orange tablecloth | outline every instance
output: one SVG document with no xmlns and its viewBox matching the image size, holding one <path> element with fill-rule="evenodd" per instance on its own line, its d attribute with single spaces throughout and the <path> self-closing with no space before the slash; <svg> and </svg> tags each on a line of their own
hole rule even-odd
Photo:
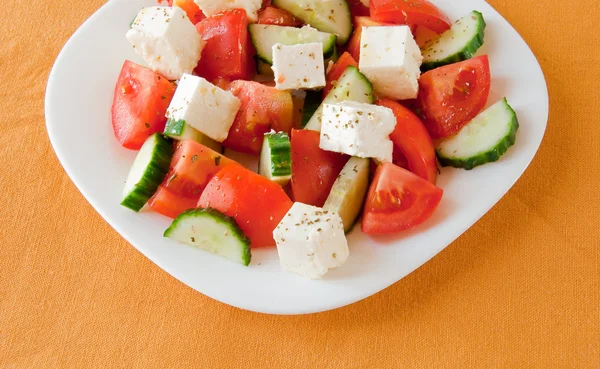
<svg viewBox="0 0 600 369">
<path fill-rule="evenodd" d="M 551 368 L 600 368 L 600 243 L 599 239 L 600 107 L 599 101 L 600 61 L 597 1 L 493 0 L 489 1 L 516 27 L 537 54 L 548 80 L 552 109 L 546 138 L 532 166 L 504 199 L 474 227 L 432 261 L 407 278 L 375 296 L 346 308 L 311 316 L 281 317 L 254 314 L 218 303 L 186 287 L 150 262 L 112 230 L 83 198 L 61 168 L 47 138 L 43 110 L 45 85 L 52 63 L 70 34 L 105 1 L 3 1 L 0 16 L 0 151 L 2 155 L 0 199 L 0 368 L 221 368 Z"/>
</svg>

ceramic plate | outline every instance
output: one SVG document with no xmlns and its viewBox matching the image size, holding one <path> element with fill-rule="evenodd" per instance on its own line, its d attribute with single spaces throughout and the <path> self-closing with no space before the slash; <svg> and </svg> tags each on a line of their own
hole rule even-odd
<svg viewBox="0 0 600 369">
<path fill-rule="evenodd" d="M 533 158 L 543 138 L 548 118 L 548 95 L 543 73 L 534 55 L 518 33 L 490 6 L 483 0 L 433 1 L 454 20 L 476 9 L 483 13 L 487 23 L 485 44 L 480 52 L 489 54 L 493 78 L 489 105 L 505 95 L 517 112 L 521 125 L 516 144 L 500 161 L 469 171 L 443 168 L 438 184 L 446 193 L 434 217 L 414 230 L 391 237 L 370 238 L 355 230 L 349 237 L 351 255 L 346 265 L 329 273 L 324 280 L 313 281 L 282 272 L 275 249 L 253 250 L 252 265 L 247 268 L 205 252 L 163 238 L 162 234 L 171 220 L 146 210 L 138 214 L 120 206 L 122 188 L 136 153 L 122 148 L 113 136 L 110 114 L 114 86 L 124 60 L 129 59 L 142 64 L 125 39 L 129 24 L 141 7 L 155 5 L 157 0 L 111 0 L 86 21 L 67 43 L 57 59 L 49 78 L 45 103 L 47 127 L 52 144 L 62 165 L 82 194 L 115 230 L 157 265 L 190 287 L 221 302 L 252 311 L 277 314 L 297 314 L 319 312 L 347 305 L 372 295 L 398 281 L 432 258 L 468 229 L 502 198 L 522 174 Z"/>
</svg>

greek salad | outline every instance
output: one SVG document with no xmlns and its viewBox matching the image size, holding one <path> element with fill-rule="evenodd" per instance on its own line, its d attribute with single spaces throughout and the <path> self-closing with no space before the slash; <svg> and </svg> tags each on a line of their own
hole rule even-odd
<svg viewBox="0 0 600 369">
<path fill-rule="evenodd" d="M 253 248 L 276 246 L 283 269 L 314 280 L 345 263 L 350 253 L 346 236 L 356 226 L 369 235 L 391 234 L 408 230 L 429 220 L 443 197 L 443 190 L 437 186 L 438 164 L 468 170 L 498 160 L 514 144 L 519 125 L 515 112 L 505 98 L 488 106 L 491 78 L 488 56 L 476 54 L 484 42 L 485 16 L 476 10 L 453 22 L 428 0 L 170 0 L 165 4 L 140 9 L 125 37 L 146 65 L 125 61 L 115 87 L 112 114 L 113 133 L 123 147 L 139 151 L 127 178 L 121 205 L 136 212 L 145 207 L 174 220 L 163 236 L 197 247 L 248 266 Z M 256 156 L 258 163 L 258 174 L 231 159 L 231 151 Z"/>
</svg>

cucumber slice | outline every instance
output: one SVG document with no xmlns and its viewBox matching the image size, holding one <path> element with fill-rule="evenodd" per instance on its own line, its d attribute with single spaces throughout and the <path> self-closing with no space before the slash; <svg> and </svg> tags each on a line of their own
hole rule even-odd
<svg viewBox="0 0 600 369">
<path fill-rule="evenodd" d="M 481 12 L 473 11 L 468 15 L 460 19 L 448 30 L 443 33 L 439 36 L 429 41 L 422 49 L 423 58 L 422 71 L 430 70 L 442 66 L 458 62 L 472 58 L 484 42 L 484 33 L 486 24 Z"/>
<path fill-rule="evenodd" d="M 188 124 L 183 120 L 176 121 L 170 118 L 167 123 L 163 134 L 168 137 L 180 141 L 190 139 L 202 144 L 217 152 L 222 153 L 223 149 L 222 145 L 216 141 L 205 135 Z"/>
<path fill-rule="evenodd" d="M 365 76 L 354 66 L 349 66 L 338 80 L 334 88 L 327 95 L 315 113 L 311 118 L 305 127 L 305 129 L 320 131 L 321 127 L 323 104 L 330 103 L 336 103 L 348 100 L 363 103 L 373 103 L 373 86 Z"/>
<path fill-rule="evenodd" d="M 304 128 L 318 109 L 321 104 L 322 100 L 322 91 L 307 90 L 302 113 L 302 127 Z"/>
<path fill-rule="evenodd" d="M 271 64 L 265 62 L 261 59 L 259 58 L 255 58 L 257 59 L 256 63 L 257 67 L 257 73 L 262 76 L 268 77 L 271 79 L 275 78 L 274 77 L 274 73 L 272 69 Z"/>
<path fill-rule="evenodd" d="M 288 11 L 298 18 L 321 31 L 336 34 L 338 44 L 344 44 L 348 41 L 353 29 L 351 12 L 348 4 L 346 0 L 273 0 L 272 3 L 277 7 Z"/>
<path fill-rule="evenodd" d="M 265 134 L 260 158 L 259 170 L 259 174 L 268 179 L 282 186 L 287 185 L 291 178 L 291 149 L 290 140 L 288 134 L 283 132 L 278 133 L 269 133 Z"/>
<path fill-rule="evenodd" d="M 444 166 L 450 166 L 470 170 L 480 165 L 497 161 L 515 142 L 519 124 L 516 114 L 505 98 L 482 112 L 460 130 L 458 134 L 441 142 L 436 149 L 440 162 Z"/>
<path fill-rule="evenodd" d="M 237 224 L 235 220 L 223 214 L 216 210 L 207 208 L 208 209 L 194 209 L 186 211 L 178 216 L 164 233 L 165 237 L 196 247 L 239 263 L 246 266 L 250 264 L 251 259 L 250 240 L 243 232 Z"/>
<path fill-rule="evenodd" d="M 283 26 L 255 24 L 250 24 L 249 30 L 253 44 L 257 52 L 258 58 L 268 64 L 272 64 L 272 46 L 278 43 L 285 45 L 292 45 L 319 42 L 323 44 L 324 59 L 331 57 L 336 50 L 336 35 L 329 33 L 321 32 L 316 29 L 309 27 L 298 28 Z"/>
<path fill-rule="evenodd" d="M 356 157 L 352 157 L 343 168 L 333 186 L 323 209 L 338 213 L 342 219 L 346 234 L 351 231 L 360 213 L 368 190 L 370 170 L 370 159 Z"/>
<path fill-rule="evenodd" d="M 137 155 L 127 178 L 123 194 L 123 198 L 121 205 L 137 212 L 139 211 L 154 194 L 166 175 L 173 155 L 173 147 L 170 141 L 158 133 L 147 138 Z"/>
</svg>

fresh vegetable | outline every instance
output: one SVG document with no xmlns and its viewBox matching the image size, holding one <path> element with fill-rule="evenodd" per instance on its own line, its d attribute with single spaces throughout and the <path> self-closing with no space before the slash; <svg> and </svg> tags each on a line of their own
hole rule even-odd
<svg viewBox="0 0 600 369">
<path fill-rule="evenodd" d="M 337 177 L 348 160 L 348 156 L 319 149 L 320 133 L 309 130 L 293 130 L 291 135 L 292 161 L 292 169 L 291 188 L 294 201 L 315 206 L 322 207 L 326 200 Z"/>
<path fill-rule="evenodd" d="M 287 185 L 291 178 L 291 146 L 289 137 L 287 133 L 276 133 L 275 132 L 265 134 L 261 154 L 259 168 L 259 174 L 268 179 L 282 186 Z"/>
<path fill-rule="evenodd" d="M 488 108 L 463 127 L 457 134 L 441 142 L 437 147 L 437 151 L 441 164 L 469 170 L 484 164 L 497 161 L 515 142 L 519 125 L 516 113 L 504 98 L 497 103 Z"/>
<path fill-rule="evenodd" d="M 429 219 L 439 204 L 442 198 L 443 190 L 414 174 L 391 163 L 384 163 L 379 166 L 368 193 L 362 218 L 361 228 L 364 233 L 371 234 L 390 234 L 413 228 Z"/>
<path fill-rule="evenodd" d="M 115 87 L 114 96 L 111 110 L 112 116 L 112 124 L 115 136 L 122 146 L 129 149 L 136 150 L 140 149 L 148 137 L 155 133 L 163 131 L 166 123 L 165 113 L 175 92 L 175 86 L 165 78 L 149 69 L 129 61 L 125 61 Z"/>
<path fill-rule="evenodd" d="M 434 184 L 436 183 L 438 169 L 433 141 L 425 127 L 419 118 L 408 109 L 396 102 L 391 100 L 379 100 L 375 104 L 391 109 L 396 117 L 396 127 L 390 138 L 400 150 L 405 158 L 411 171 L 422 178 L 423 178 Z"/>
<path fill-rule="evenodd" d="M 293 116 L 294 112 L 294 107 L 291 95 L 288 91 L 280 91 L 273 87 L 269 87 L 257 82 L 249 81 L 234 81 L 230 86 L 230 91 L 243 103 L 229 132 L 227 139 L 223 142 L 224 146 L 237 151 L 253 154 L 260 154 L 264 135 L 272 129 L 276 131 L 289 133 L 294 126 Z"/>
<path fill-rule="evenodd" d="M 273 25 L 286 26 L 297 27 L 303 25 L 302 21 L 298 19 L 288 11 L 270 6 L 268 6 L 258 11 L 258 19 L 257 24 Z"/>
<path fill-rule="evenodd" d="M 164 234 L 165 237 L 199 248 L 239 263 L 246 266 L 250 264 L 251 259 L 250 240 L 245 235 L 234 219 L 227 216 L 213 209 L 193 209 L 185 212 L 178 216 Z"/>
<path fill-rule="evenodd" d="M 187 210 L 196 208 L 197 204 L 197 199 L 182 196 L 174 193 L 161 184 L 153 196 L 148 202 L 150 208 L 157 213 L 173 219 L 182 213 Z"/>
<path fill-rule="evenodd" d="M 358 68 L 358 64 L 354 59 L 348 52 L 344 52 L 337 61 L 332 67 L 327 74 L 327 84 L 322 93 L 323 98 L 325 98 L 342 75 L 349 65 Z"/>
<path fill-rule="evenodd" d="M 303 107 L 302 118 L 302 128 L 306 127 L 306 126 L 310 120 L 319 108 L 322 100 L 320 91 L 307 90 L 306 95 Z"/>
<path fill-rule="evenodd" d="M 451 22 L 447 16 L 428 0 L 370 0 L 370 13 L 373 20 L 380 22 L 385 22 L 399 24 L 405 24 L 417 26 L 424 26 L 438 33 L 442 33 L 450 28 Z"/>
<path fill-rule="evenodd" d="M 484 43 L 484 33 L 486 25 L 482 14 L 478 11 L 474 11 L 462 18 L 458 21 L 448 30 L 443 33 L 438 37 L 430 41 L 422 48 L 423 58 L 423 63 L 421 69 L 425 71 L 449 64 L 459 62 L 473 57 L 477 51 Z"/>
<path fill-rule="evenodd" d="M 200 143 L 204 145 L 217 152 L 222 152 L 222 145 L 214 140 L 203 134 L 194 128 L 187 124 L 185 120 L 180 120 L 176 121 L 170 118 L 167 122 L 164 133 L 165 136 L 181 141 L 183 140 L 190 139 Z"/>
<path fill-rule="evenodd" d="M 370 164 L 370 160 L 364 158 L 352 157 L 346 164 L 337 178 L 323 207 L 326 210 L 332 211 L 338 214 L 342 218 L 345 232 L 351 231 L 359 215 L 363 205 L 369 185 Z"/>
<path fill-rule="evenodd" d="M 123 198 L 121 205 L 137 212 L 141 209 L 155 192 L 167 173 L 173 153 L 171 142 L 160 134 L 156 133 L 148 138 L 138 153 L 128 176 L 123 194 Z"/>
<path fill-rule="evenodd" d="M 198 207 L 205 208 L 213 208 L 225 214 L 234 218 L 244 233 L 250 238 L 252 247 L 276 246 L 273 237 L 273 231 L 292 205 L 291 201 L 279 185 L 239 165 L 231 165 L 224 168 L 215 175 L 208 184 L 198 203 Z"/>
<path fill-rule="evenodd" d="M 431 135 L 433 139 L 449 137 L 457 132 L 483 109 L 487 101 L 490 89 L 491 80 L 488 56 L 484 55 L 458 63 L 437 68 L 421 75 L 419 82 L 419 92 L 417 102 L 417 112 Z"/>
<path fill-rule="evenodd" d="M 248 31 L 248 18 L 244 9 L 233 9 L 209 17 L 198 23 L 196 27 L 202 38 L 206 43 L 200 60 L 195 70 L 196 74 L 212 82 L 219 78 L 223 78 L 232 81 L 237 79 L 250 80 L 254 75 L 255 69 L 253 55 L 254 53 Z"/>
<path fill-rule="evenodd" d="M 188 17 L 192 22 L 194 24 L 196 24 L 202 20 L 206 18 L 206 17 L 195 2 L 192 0 L 168 0 L 168 6 L 175 6 L 179 7 L 185 11 Z"/>
<path fill-rule="evenodd" d="M 362 16 L 367 16 L 367 18 L 370 14 L 369 5 L 368 7 L 368 2 L 367 0 L 367 5 L 364 4 L 364 0 L 347 0 L 348 4 L 350 8 L 350 11 L 353 17 Z"/>
</svg>

